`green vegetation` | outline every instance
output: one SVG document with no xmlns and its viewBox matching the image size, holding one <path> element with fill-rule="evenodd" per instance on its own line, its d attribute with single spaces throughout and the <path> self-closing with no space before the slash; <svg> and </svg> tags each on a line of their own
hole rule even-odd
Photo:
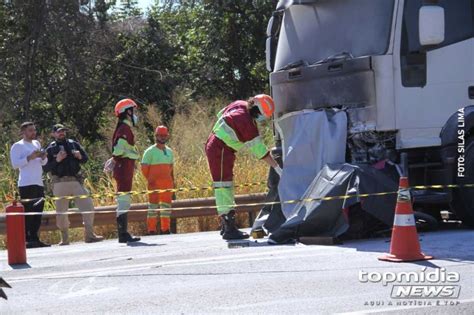
<svg viewBox="0 0 474 315">
<path fill-rule="evenodd" d="M 79 136 L 95 141 L 102 139 L 101 128 L 111 114 L 113 105 L 119 98 L 130 97 L 137 101 L 142 108 L 154 107 L 162 113 L 166 123 L 170 120 L 179 105 L 173 97 L 178 90 L 194 100 L 222 98 L 229 99 L 245 98 L 268 89 L 268 79 L 264 64 L 266 24 L 274 7 L 274 1 L 159 1 L 145 14 L 140 13 L 133 1 L 111 1 L 107 0 L 81 1 L 89 4 L 79 6 L 78 1 L 40 0 L 23 0 L 19 1 L 1 1 L 0 6 L 0 105 L 2 112 L 1 127 L 10 128 L 25 120 L 34 120 L 44 131 L 57 121 L 76 127 Z M 145 121 L 150 131 L 152 126 Z M 113 6 L 115 2 L 123 4 Z"/>
<path fill-rule="evenodd" d="M 87 187 L 93 194 L 114 191 L 114 181 L 102 172 L 103 163 L 110 155 L 110 138 L 116 123 L 112 108 L 120 98 L 129 97 L 140 103 L 140 124 L 136 131 L 139 149 L 142 151 L 153 142 L 152 131 L 157 124 L 169 125 L 172 137 L 169 144 L 176 154 L 177 187 L 209 186 L 211 181 L 204 152 L 204 145 L 215 118 L 215 112 L 235 99 L 244 99 L 257 93 L 268 92 L 268 77 L 264 66 L 265 28 L 277 1 L 157 1 L 149 12 L 140 12 L 135 1 L 111 1 L 103 0 L 87 1 L 25 0 L 0 3 L 0 108 L 2 112 L 0 123 L 0 199 L 12 198 L 16 190 L 16 173 L 10 166 L 8 154 L 11 144 L 19 139 L 18 126 L 22 121 L 33 120 L 39 128 L 41 144 L 46 145 L 51 141 L 49 133 L 52 125 L 58 121 L 72 128 L 69 135 L 79 140 L 85 147 L 90 156 L 90 161 L 84 169 Z M 237 158 L 235 183 L 257 182 L 266 179 L 268 168 L 246 153 Z M 178 221 L 178 231 L 194 231 L 216 228 L 215 218 Z M 178 199 L 210 196 L 210 191 L 177 194 Z M 145 190 L 145 182 L 140 172 L 136 172 L 134 189 Z M 94 200 L 96 205 L 114 204 L 113 198 L 106 197 Z M 264 187 L 250 187 L 236 191 L 242 193 L 263 191 Z M 266 142 L 271 146 L 272 137 L 270 128 L 265 128 Z M 112 236 L 114 227 L 105 227 L 100 232 Z M 136 196 L 133 202 L 144 202 L 147 196 Z M 52 242 L 58 237 L 51 232 L 48 236 Z M 54 209 L 54 205 L 48 203 L 47 210 Z M 47 194 L 51 195 L 47 179 Z"/>
</svg>

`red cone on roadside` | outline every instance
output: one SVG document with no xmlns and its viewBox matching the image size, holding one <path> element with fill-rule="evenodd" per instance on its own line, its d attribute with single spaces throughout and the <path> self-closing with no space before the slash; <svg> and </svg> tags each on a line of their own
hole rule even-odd
<svg viewBox="0 0 474 315">
<path fill-rule="evenodd" d="M 434 257 L 423 254 L 420 247 L 411 200 L 407 177 L 401 177 L 400 180 L 396 207 L 395 212 L 390 249 L 390 253 L 377 258 L 382 261 L 399 262 L 426 260 L 431 259 Z"/>
</svg>

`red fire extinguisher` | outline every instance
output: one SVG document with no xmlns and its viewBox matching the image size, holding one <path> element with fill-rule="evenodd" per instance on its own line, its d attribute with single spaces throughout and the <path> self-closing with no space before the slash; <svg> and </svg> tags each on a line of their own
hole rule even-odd
<svg viewBox="0 0 474 315">
<path fill-rule="evenodd" d="M 7 215 L 6 220 L 7 236 L 7 240 L 8 260 L 9 265 L 20 264 L 26 264 L 27 261 L 26 256 L 25 231 L 25 219 L 24 215 L 9 215 L 9 213 L 24 213 L 24 208 L 22 204 L 15 201 L 13 203 L 6 207 L 6 211 Z"/>
</svg>

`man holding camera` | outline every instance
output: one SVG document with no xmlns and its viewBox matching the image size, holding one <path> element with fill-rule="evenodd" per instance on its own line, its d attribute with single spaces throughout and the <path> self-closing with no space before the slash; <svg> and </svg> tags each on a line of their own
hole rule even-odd
<svg viewBox="0 0 474 315">
<path fill-rule="evenodd" d="M 89 193 L 83 186 L 83 179 L 80 172 L 81 168 L 80 164 L 86 163 L 89 158 L 79 143 L 71 139 L 66 139 L 66 131 L 68 130 L 63 124 L 57 124 L 53 126 L 52 134 L 55 139 L 47 148 L 46 151 L 48 158 L 48 163 L 42 168 L 46 173 L 51 171 L 54 197 L 89 195 Z M 86 243 L 102 241 L 104 237 L 95 235 L 93 231 L 94 207 L 91 198 L 74 198 L 75 204 L 83 214 L 82 214 L 85 231 L 84 238 Z M 68 231 L 70 223 L 67 214 L 57 214 L 57 225 L 61 232 L 61 241 L 58 245 L 69 245 Z M 69 206 L 69 199 L 60 199 L 55 201 L 57 213 L 68 211 Z"/>
<path fill-rule="evenodd" d="M 41 148 L 40 142 L 36 140 L 36 128 L 33 122 L 25 122 L 19 127 L 23 138 L 19 141 L 13 144 L 10 151 L 10 155 L 11 163 L 14 169 L 19 169 L 19 176 L 18 183 L 20 196 L 22 200 L 31 199 L 26 202 L 22 202 L 26 213 L 30 212 L 43 213 L 44 201 L 44 189 L 42 175 L 42 166 L 47 163 L 46 153 Z M 51 246 L 40 241 L 38 233 L 40 228 L 42 215 L 26 215 L 25 220 L 26 248 L 46 247 Z"/>
</svg>

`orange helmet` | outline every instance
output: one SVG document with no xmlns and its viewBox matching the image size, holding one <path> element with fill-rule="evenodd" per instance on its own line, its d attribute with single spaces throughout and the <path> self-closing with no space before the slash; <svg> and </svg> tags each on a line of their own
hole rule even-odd
<svg viewBox="0 0 474 315">
<path fill-rule="evenodd" d="M 275 107 L 274 102 L 271 96 L 264 94 L 259 94 L 254 97 L 255 102 L 259 109 L 261 114 L 266 118 L 271 118 L 275 110 Z"/>
<path fill-rule="evenodd" d="M 167 136 L 169 135 L 168 128 L 165 126 L 161 125 L 156 128 L 155 133 L 156 135 Z"/>
<path fill-rule="evenodd" d="M 115 106 L 115 116 L 117 116 L 117 117 L 122 113 L 124 113 L 127 109 L 132 108 L 138 108 L 137 104 L 131 99 L 121 99 Z"/>
</svg>

